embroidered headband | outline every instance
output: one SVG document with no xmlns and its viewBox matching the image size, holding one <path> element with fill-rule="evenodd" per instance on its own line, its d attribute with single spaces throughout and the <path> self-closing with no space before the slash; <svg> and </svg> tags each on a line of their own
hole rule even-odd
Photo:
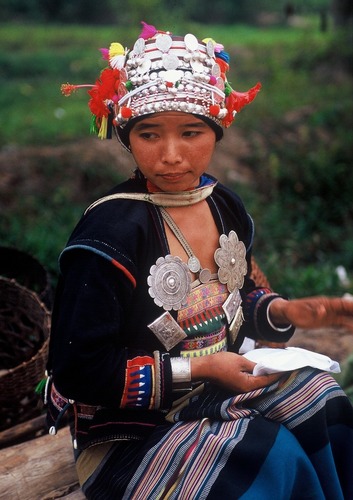
<svg viewBox="0 0 353 500">
<path fill-rule="evenodd" d="M 88 92 L 90 96 L 89 107 L 93 115 L 91 130 L 103 139 L 111 137 L 113 126 L 119 135 L 127 124 L 132 124 L 134 119 L 162 111 L 178 111 L 195 114 L 210 121 L 214 128 L 222 127 L 227 128 L 232 124 L 236 113 L 253 100 L 261 87 L 260 82 L 248 91 L 243 93 L 234 91 L 225 77 L 229 69 L 229 55 L 223 50 L 223 46 L 208 38 L 201 42 L 192 34 L 187 34 L 183 37 L 175 36 L 171 33 L 158 31 L 155 27 L 142 22 L 143 30 L 131 50 L 126 49 L 119 43 L 112 43 L 109 49 L 101 49 L 103 58 L 109 62 L 109 66 L 103 70 L 94 85 L 73 85 L 68 83 L 61 86 L 62 95 L 68 96 L 78 88 L 91 87 Z"/>
</svg>

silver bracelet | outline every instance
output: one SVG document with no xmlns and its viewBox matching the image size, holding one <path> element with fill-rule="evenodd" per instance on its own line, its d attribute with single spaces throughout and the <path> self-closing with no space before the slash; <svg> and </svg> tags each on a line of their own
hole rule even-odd
<svg viewBox="0 0 353 500">
<path fill-rule="evenodd" d="M 176 357 L 171 357 L 170 360 L 171 361 L 172 379 L 173 384 L 183 384 L 191 382 L 191 375 L 190 358 Z"/>
<path fill-rule="evenodd" d="M 279 299 L 281 299 L 281 297 L 277 297 L 279 298 L 275 298 L 268 304 L 266 313 L 267 315 L 267 320 L 271 328 L 279 332 L 283 332 L 282 333 L 286 332 L 290 329 L 291 329 L 293 325 L 291 324 L 288 325 L 290 326 L 283 327 L 283 328 L 275 326 L 272 322 L 270 318 L 270 305 L 275 301 Z"/>
</svg>

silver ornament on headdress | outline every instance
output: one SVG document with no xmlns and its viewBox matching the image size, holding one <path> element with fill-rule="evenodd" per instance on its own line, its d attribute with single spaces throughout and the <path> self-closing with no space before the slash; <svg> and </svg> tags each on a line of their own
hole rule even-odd
<svg viewBox="0 0 353 500">
<path fill-rule="evenodd" d="M 214 46 L 213 42 L 200 43 L 194 35 L 188 34 L 183 38 L 173 37 L 168 34 L 157 34 L 155 38 L 135 42 L 134 48 L 128 55 L 126 66 L 128 78 L 133 87 L 126 92 L 121 92 L 117 108 L 128 106 L 132 111 L 126 119 L 119 112 L 116 121 L 122 128 L 130 118 L 161 111 L 180 111 L 199 114 L 208 117 L 220 125 L 228 112 L 225 106 L 224 82 L 221 76 L 221 71 L 215 59 Z M 219 105 L 217 111 L 211 110 L 213 104 Z M 124 86 L 129 82 L 125 81 Z"/>
</svg>

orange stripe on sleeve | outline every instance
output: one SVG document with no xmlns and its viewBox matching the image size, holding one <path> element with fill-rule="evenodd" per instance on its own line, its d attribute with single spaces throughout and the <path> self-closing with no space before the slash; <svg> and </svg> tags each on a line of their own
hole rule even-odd
<svg viewBox="0 0 353 500">
<path fill-rule="evenodd" d="M 114 259 L 112 259 L 112 261 L 113 265 L 122 271 L 125 275 L 132 283 L 135 289 L 136 285 L 136 281 L 133 275 L 122 265 L 117 261 Z"/>
</svg>

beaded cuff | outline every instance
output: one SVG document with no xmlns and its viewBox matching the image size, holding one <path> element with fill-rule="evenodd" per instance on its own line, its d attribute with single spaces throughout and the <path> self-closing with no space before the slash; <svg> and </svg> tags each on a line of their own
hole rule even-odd
<svg viewBox="0 0 353 500">
<path fill-rule="evenodd" d="M 269 314 L 269 306 L 272 301 L 280 298 L 287 299 L 276 293 L 263 294 L 257 301 L 254 310 L 254 322 L 259 338 L 272 342 L 287 342 L 292 336 L 295 330 L 294 326 L 290 324 L 276 326 L 270 321 Z"/>
<path fill-rule="evenodd" d="M 258 288 L 246 296 L 244 307 L 244 316 L 247 321 L 252 321 L 255 327 L 258 337 L 261 339 L 272 342 L 287 342 L 294 333 L 295 327 L 289 324 L 275 326 L 271 321 L 269 313 L 269 306 L 272 301 L 280 298 L 287 299 L 280 295 L 272 292 L 269 288 Z"/>
</svg>

